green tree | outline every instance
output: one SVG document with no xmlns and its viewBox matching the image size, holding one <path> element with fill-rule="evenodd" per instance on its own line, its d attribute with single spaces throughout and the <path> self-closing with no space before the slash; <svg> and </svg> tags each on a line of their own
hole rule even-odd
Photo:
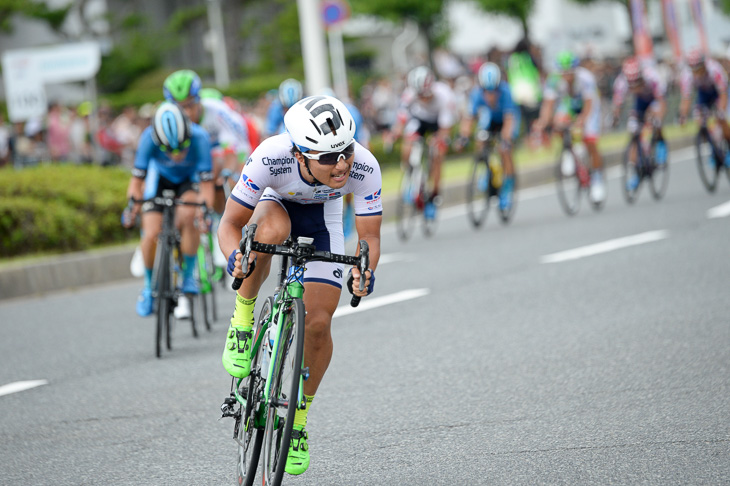
<svg viewBox="0 0 730 486">
<path fill-rule="evenodd" d="M 483 10 L 487 12 L 506 16 L 517 20 L 521 23 L 524 33 L 524 37 L 529 39 L 529 30 L 527 22 L 528 17 L 532 11 L 534 6 L 535 0 L 473 0 L 473 2 Z"/>
<path fill-rule="evenodd" d="M 399 23 L 408 20 L 414 21 L 421 31 L 425 33 L 428 44 L 430 57 L 434 47 L 444 40 L 448 29 L 445 20 L 444 9 L 447 4 L 447 0 L 401 0 L 397 1 L 387 0 L 349 0 L 353 13 L 370 15 Z"/>
<path fill-rule="evenodd" d="M 62 8 L 52 8 L 47 5 L 47 2 L 28 0 L 0 0 L 0 30 L 9 33 L 13 31 L 12 20 L 14 16 L 22 16 L 46 22 L 51 29 L 58 33 L 62 33 L 61 28 L 65 20 L 67 15 L 74 5 L 70 4 Z"/>
</svg>

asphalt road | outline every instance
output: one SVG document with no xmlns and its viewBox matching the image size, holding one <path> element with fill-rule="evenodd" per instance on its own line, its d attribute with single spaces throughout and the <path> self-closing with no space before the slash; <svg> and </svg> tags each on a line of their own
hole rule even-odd
<svg viewBox="0 0 730 486">
<path fill-rule="evenodd" d="M 309 415 L 311 470 L 299 477 L 285 477 L 285 484 L 316 485 L 566 484 L 730 484 L 730 318 L 728 314 L 728 217 L 708 218 L 708 210 L 730 201 L 729 182 L 723 178 L 718 194 L 710 195 L 701 187 L 693 162 L 681 162 L 692 150 L 673 152 L 672 176 L 666 199 L 655 203 L 644 189 L 633 207 L 623 201 L 617 179 L 611 179 L 608 204 L 599 214 L 584 206 L 572 219 L 561 213 L 552 185 L 522 191 L 516 217 L 509 227 L 500 226 L 493 212 L 486 227 L 476 232 L 468 226 L 463 206 L 445 209 L 436 236 L 399 243 L 391 226 L 384 229 L 382 261 L 377 273 L 376 293 L 362 301 L 361 312 L 338 315 L 332 324 L 336 353 Z M 28 380 L 45 380 L 47 384 L 14 393 L 0 387 L 0 483 L 16 485 L 140 484 L 233 485 L 236 444 L 231 440 L 232 420 L 217 420 L 230 382 L 219 361 L 227 325 L 224 318 L 196 341 L 185 323 L 174 330 L 174 350 L 157 360 L 153 355 L 153 321 L 133 314 L 139 281 L 131 280 L 76 291 L 0 302 L 0 386 Z M 560 252 L 605 242 L 602 254 Z M 230 292 L 219 300 L 223 317 L 233 308 Z"/>
</svg>

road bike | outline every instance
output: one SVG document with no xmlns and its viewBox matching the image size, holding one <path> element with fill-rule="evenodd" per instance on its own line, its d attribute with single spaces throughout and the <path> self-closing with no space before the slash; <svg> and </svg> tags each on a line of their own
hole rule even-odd
<svg viewBox="0 0 730 486">
<path fill-rule="evenodd" d="M 623 195 L 628 204 L 632 204 L 637 199 L 641 184 L 644 180 L 648 180 L 651 194 L 656 201 L 664 196 L 668 185 L 669 173 L 668 148 L 665 141 L 661 140 L 658 124 L 651 123 L 650 139 L 648 141 L 644 130 L 638 129 L 632 136 L 623 155 L 621 181 Z M 663 141 L 663 146 L 658 144 Z"/>
<path fill-rule="evenodd" d="M 426 205 L 431 199 L 432 193 L 429 187 L 429 182 L 433 161 L 437 150 L 433 143 L 426 144 L 423 137 L 419 136 L 412 144 L 408 163 L 403 171 L 400 186 L 399 196 L 397 200 L 395 211 L 397 232 L 399 237 L 402 241 L 407 241 L 413 233 L 419 214 L 424 218 L 422 228 L 425 236 L 430 236 L 435 232 L 437 225 L 437 219 L 435 215 L 430 215 L 425 211 Z"/>
<path fill-rule="evenodd" d="M 215 264 L 213 254 L 215 242 L 212 225 L 207 223 L 211 220 L 211 213 L 204 207 L 205 220 L 209 230 L 205 233 L 201 235 L 201 241 L 197 251 L 198 261 L 197 275 L 200 285 L 200 292 L 201 314 L 204 320 L 207 330 L 211 329 L 211 321 L 215 322 L 218 318 L 216 299 L 216 283 L 223 281 L 223 269 Z"/>
<path fill-rule="evenodd" d="M 171 329 L 174 318 L 174 310 L 177 306 L 180 298 L 189 298 L 191 307 L 191 314 L 190 318 L 193 336 L 197 338 L 198 334 L 196 324 L 194 300 L 191 296 L 183 297 L 180 287 L 182 280 L 182 254 L 180 250 L 180 234 L 175 225 L 175 207 L 181 205 L 203 207 L 203 203 L 186 202 L 176 198 L 174 190 L 162 190 L 162 196 L 141 200 L 131 199 L 135 203 L 152 203 L 162 208 L 163 217 L 161 230 L 158 239 L 152 277 L 152 294 L 155 304 L 156 323 L 155 346 L 156 357 L 161 358 L 163 346 L 171 351 Z"/>
<path fill-rule="evenodd" d="M 728 178 L 730 179 L 730 167 L 725 164 L 726 157 L 729 149 L 727 142 L 724 138 L 718 123 L 710 124 L 709 120 L 710 116 L 710 112 L 707 108 L 700 111 L 700 127 L 695 142 L 697 158 L 697 164 L 700 178 L 707 191 L 711 193 L 715 191 L 718 185 L 720 176 L 720 172 L 724 169 Z"/>
<path fill-rule="evenodd" d="M 248 258 L 251 251 L 282 256 L 275 294 L 266 299 L 252 330 L 251 369 L 249 376 L 243 379 L 233 378 L 230 393 L 221 406 L 222 416 L 234 418 L 233 438 L 239 444 L 236 471 L 238 485 L 253 485 L 261 458 L 261 484 L 268 486 L 280 486 L 284 473 L 296 410 L 306 406 L 302 383 L 310 376 L 303 360 L 305 310 L 302 298 L 304 293 L 303 278 L 306 262 L 321 261 L 357 266 L 363 275 L 369 267 L 369 247 L 364 240 L 360 240 L 358 256 L 341 255 L 315 249 L 312 238 L 299 237 L 295 242 L 289 239 L 283 245 L 263 244 L 255 241 L 256 224 L 249 225 L 240 244 L 244 274 L 249 272 Z M 361 298 L 353 296 L 350 305 L 357 306 Z M 234 279 L 233 288 L 238 290 L 242 279 Z M 365 278 L 360 280 L 360 289 L 364 289 Z"/>
<path fill-rule="evenodd" d="M 586 162 L 587 152 L 584 144 L 578 140 L 574 141 L 577 136 L 575 132 L 565 128 L 562 132 L 562 146 L 559 158 L 556 165 L 555 174 L 558 198 L 561 206 L 568 216 L 576 215 L 580 207 L 581 198 L 583 193 L 590 199 L 589 194 L 591 179 L 591 170 Z M 603 201 L 591 201 L 591 205 L 594 210 L 600 210 L 605 202 Z"/>
<path fill-rule="evenodd" d="M 476 153 L 473 163 L 470 181 L 466 189 L 467 215 L 474 228 L 479 228 L 486 220 L 492 198 L 499 198 L 504 176 L 503 165 L 495 149 L 500 138 L 498 134 L 481 129 L 477 134 L 477 139 L 482 142 L 481 150 Z M 516 200 L 517 178 L 515 173 L 513 177 L 514 182 L 512 204 L 507 208 L 498 207 L 501 222 L 505 224 L 510 222 L 515 212 Z"/>
</svg>

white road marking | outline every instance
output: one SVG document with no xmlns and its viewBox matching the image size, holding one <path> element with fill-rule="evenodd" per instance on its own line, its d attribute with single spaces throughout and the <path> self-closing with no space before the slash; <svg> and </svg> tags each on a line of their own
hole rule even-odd
<svg viewBox="0 0 730 486">
<path fill-rule="evenodd" d="M 23 391 L 48 384 L 48 380 L 30 380 L 24 381 L 14 382 L 6 385 L 0 386 L 0 396 L 7 395 Z"/>
<path fill-rule="evenodd" d="M 656 241 L 669 237 L 669 232 L 665 230 L 658 230 L 610 240 L 599 243 L 557 253 L 546 255 L 541 258 L 541 263 L 552 263 L 568 261 L 612 251 L 628 247 Z"/>
<path fill-rule="evenodd" d="M 413 261 L 417 259 L 417 256 L 415 255 L 403 253 L 390 253 L 388 254 L 382 254 L 379 259 L 378 266 L 385 264 L 402 261 Z"/>
<path fill-rule="evenodd" d="M 362 299 L 359 306 L 354 308 L 348 305 L 339 307 L 333 315 L 334 318 L 356 313 L 396 303 L 421 297 L 430 293 L 430 289 L 421 288 L 423 289 L 411 289 L 380 297 Z"/>
<path fill-rule="evenodd" d="M 726 217 L 730 215 L 730 201 L 712 208 L 707 211 L 707 218 L 711 219 L 715 218 L 719 218 Z"/>
</svg>

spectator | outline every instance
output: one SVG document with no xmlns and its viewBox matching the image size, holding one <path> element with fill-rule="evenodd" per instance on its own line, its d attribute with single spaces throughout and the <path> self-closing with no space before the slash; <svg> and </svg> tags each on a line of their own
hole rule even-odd
<svg viewBox="0 0 730 486">
<path fill-rule="evenodd" d="M 0 111 L 0 167 L 6 166 L 10 160 L 10 148 L 11 138 L 12 134 L 10 126 L 5 123 L 4 114 Z"/>
<path fill-rule="evenodd" d="M 69 160 L 71 150 L 70 135 L 70 122 L 69 117 L 64 108 L 58 103 L 52 103 L 49 107 L 47 119 L 47 144 L 51 160 L 55 162 Z"/>
<path fill-rule="evenodd" d="M 93 159 L 93 150 L 90 119 L 92 108 L 91 102 L 85 101 L 78 106 L 75 115 L 72 120 L 70 131 L 70 139 L 72 148 L 73 158 L 77 163 L 88 164 L 92 163 Z"/>
</svg>

